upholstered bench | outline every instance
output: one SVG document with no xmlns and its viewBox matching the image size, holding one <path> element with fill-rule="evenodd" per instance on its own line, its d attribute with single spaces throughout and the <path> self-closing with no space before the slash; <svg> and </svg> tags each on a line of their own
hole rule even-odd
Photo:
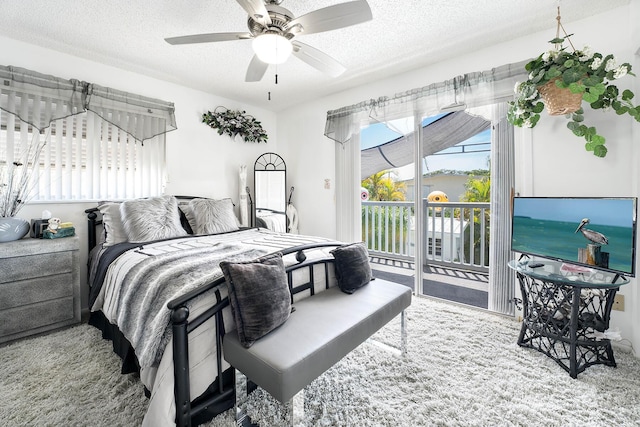
<svg viewBox="0 0 640 427">
<path fill-rule="evenodd" d="M 411 303 L 412 290 L 408 287 L 379 279 L 375 279 L 352 294 L 346 294 L 336 286 L 294 303 L 295 310 L 285 323 L 247 348 L 242 345 L 236 333 L 227 333 L 223 338 L 224 358 L 251 381 L 270 393 L 275 399 L 284 404 L 289 423 L 293 424 L 301 415 L 299 411 L 303 397 L 302 392 L 305 387 L 395 317 L 401 314 L 401 333 L 400 348 L 403 354 L 406 346 L 406 336 L 404 311 Z M 236 400 L 243 398 L 236 391 Z"/>
</svg>

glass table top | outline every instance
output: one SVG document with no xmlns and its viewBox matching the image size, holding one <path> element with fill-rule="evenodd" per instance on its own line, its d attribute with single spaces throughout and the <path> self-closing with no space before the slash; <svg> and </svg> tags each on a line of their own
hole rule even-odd
<svg viewBox="0 0 640 427">
<path fill-rule="evenodd" d="M 520 260 L 511 260 L 508 265 L 511 269 L 534 278 L 542 280 L 557 282 L 579 287 L 602 288 L 614 288 L 629 283 L 629 279 L 619 274 L 598 269 L 546 259 L 532 259 L 529 258 Z"/>
</svg>

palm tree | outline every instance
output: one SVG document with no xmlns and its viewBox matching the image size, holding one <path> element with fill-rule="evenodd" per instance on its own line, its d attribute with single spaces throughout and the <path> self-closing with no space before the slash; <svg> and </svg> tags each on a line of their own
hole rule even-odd
<svg viewBox="0 0 640 427">
<path fill-rule="evenodd" d="M 373 201 L 402 201 L 406 200 L 406 184 L 403 182 L 399 182 L 395 180 L 396 173 L 389 170 L 385 170 L 376 173 L 363 180 L 360 185 L 369 191 L 369 199 Z"/>
<path fill-rule="evenodd" d="M 380 249 L 386 247 L 387 233 L 382 232 L 383 240 L 381 247 L 376 247 L 376 237 L 379 231 L 384 231 L 384 227 L 389 227 L 389 231 L 389 235 L 393 234 L 390 230 L 395 230 L 395 243 L 399 248 L 406 243 L 410 212 L 408 209 L 403 209 L 397 216 L 393 214 L 388 223 L 382 225 L 379 221 L 381 217 L 387 215 L 389 209 L 393 211 L 400 208 L 385 206 L 372 206 L 366 207 L 362 207 L 363 240 L 371 242 L 369 249 Z M 376 173 L 363 180 L 360 185 L 368 190 L 370 201 L 406 201 L 406 183 L 396 181 L 396 173 L 390 170 L 385 170 Z M 365 224 L 376 224 L 372 229 L 367 230 Z M 400 242 L 400 235 L 403 234 L 405 242 Z M 364 235 L 369 232 L 369 236 Z M 402 233 L 399 231 L 402 227 Z"/>
<path fill-rule="evenodd" d="M 462 200 L 466 202 L 490 202 L 490 192 L 491 182 L 489 177 L 483 177 L 479 178 L 471 177 L 470 178 L 465 185 L 466 189 L 465 193 L 462 197 Z"/>
<path fill-rule="evenodd" d="M 466 202 L 490 202 L 491 186 L 490 177 L 486 176 L 478 178 L 471 176 L 465 185 L 466 190 L 461 199 Z M 482 238 L 482 230 L 481 219 L 479 216 L 480 209 L 473 209 L 474 234 L 473 238 L 474 256 L 475 263 L 478 263 L 480 259 L 480 246 Z M 484 219 L 485 247 L 485 254 L 487 254 L 484 264 L 488 266 L 489 240 L 489 223 L 490 215 Z M 469 224 L 464 228 L 465 242 L 471 242 L 471 230 Z M 470 249 L 466 244 L 464 251 L 468 261 L 470 258 Z"/>
</svg>

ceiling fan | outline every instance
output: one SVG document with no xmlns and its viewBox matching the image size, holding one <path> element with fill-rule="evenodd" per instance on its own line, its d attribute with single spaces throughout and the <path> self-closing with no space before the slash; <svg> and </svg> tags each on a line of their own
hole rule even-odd
<svg viewBox="0 0 640 427">
<path fill-rule="evenodd" d="M 256 82 L 261 80 L 270 64 L 284 63 L 291 53 L 313 67 L 333 77 L 337 77 L 345 71 L 345 67 L 333 58 L 317 49 L 294 39 L 299 36 L 335 30 L 372 20 L 372 13 L 366 0 L 358 0 L 342 3 L 316 10 L 296 18 L 290 11 L 280 6 L 283 0 L 236 0 L 248 14 L 248 32 L 207 33 L 166 38 L 165 41 L 173 45 L 252 39 L 255 54 L 250 62 L 245 78 L 246 82 Z"/>
</svg>

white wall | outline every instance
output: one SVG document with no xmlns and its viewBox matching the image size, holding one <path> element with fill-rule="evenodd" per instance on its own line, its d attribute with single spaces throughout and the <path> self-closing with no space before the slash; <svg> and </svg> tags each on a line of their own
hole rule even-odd
<svg viewBox="0 0 640 427">
<path fill-rule="evenodd" d="M 335 186 L 334 156 L 336 144 L 322 135 L 327 111 L 381 96 L 386 96 L 435 83 L 469 72 L 488 70 L 494 67 L 535 57 L 552 46 L 546 42 L 555 36 L 555 27 L 551 21 L 548 30 L 534 35 L 514 40 L 428 67 L 304 104 L 278 114 L 278 135 L 285 157 L 297 169 L 290 175 L 296 188 L 305 188 L 304 192 L 298 192 L 295 202 L 300 214 L 300 232 L 307 234 L 315 234 L 335 238 L 335 203 L 333 190 L 323 190 L 324 178 L 330 178 Z M 605 113 L 588 111 L 585 118 L 606 137 L 609 153 L 605 159 L 597 158 L 584 150 L 584 141 L 574 136 L 566 127 L 565 118 L 543 117 L 535 130 L 517 130 L 517 145 L 516 190 L 523 195 L 550 196 L 564 195 L 585 196 L 639 196 L 637 166 L 640 159 L 638 150 L 640 127 L 630 116 L 618 117 L 613 112 Z M 595 17 L 577 22 L 563 22 L 567 32 L 576 34 L 571 38 L 578 49 L 588 44 L 596 51 L 615 54 L 619 63 L 631 62 L 636 72 L 640 72 L 636 51 L 640 45 L 640 31 L 635 29 L 640 19 L 640 2 L 631 2 L 630 6 L 621 7 Z M 625 344 L 633 343 L 635 349 L 640 346 L 640 309 L 640 292 L 634 278 L 630 284 L 622 287 L 620 292 L 626 296 L 626 310 L 612 313 L 612 327 L 621 329 Z M 640 102 L 640 85 L 638 78 L 626 77 L 617 84 L 622 88 L 631 88 L 637 95 L 635 102 Z"/>
<path fill-rule="evenodd" d="M 203 92 L 158 80 L 123 70 L 14 40 L 0 37 L 0 64 L 21 67 L 67 79 L 76 79 L 175 103 L 177 129 L 167 134 L 167 170 L 169 182 L 164 193 L 169 194 L 192 195 L 219 198 L 230 197 L 238 202 L 238 169 L 243 163 L 251 171 L 256 158 L 265 151 L 278 151 L 276 117 L 275 113 Z M 202 114 L 218 106 L 245 110 L 260 121 L 270 137 L 268 144 L 255 144 L 232 140 L 226 135 L 221 135 L 201 122 Z M 39 218 L 43 209 L 48 209 L 56 216 L 74 223 L 81 242 L 82 278 L 86 277 L 86 219 L 84 209 L 95 206 L 95 203 L 65 203 L 61 204 L 33 204 L 25 206 L 16 216 L 24 219 Z M 87 288 L 83 286 L 83 309 L 86 305 Z M 248 184 L 252 186 L 253 174 L 248 173 Z"/>
</svg>

